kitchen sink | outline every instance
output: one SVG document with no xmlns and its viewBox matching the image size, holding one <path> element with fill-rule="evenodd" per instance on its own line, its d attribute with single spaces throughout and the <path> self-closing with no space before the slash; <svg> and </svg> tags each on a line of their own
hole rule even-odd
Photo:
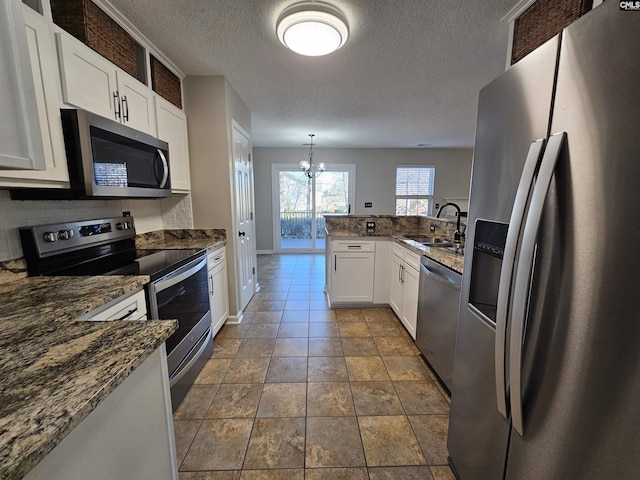
<svg viewBox="0 0 640 480">
<path fill-rule="evenodd" d="M 404 238 L 420 243 L 426 246 L 448 247 L 452 247 L 454 245 L 450 241 L 441 238 L 435 237 L 413 236 L 405 236 Z"/>
</svg>

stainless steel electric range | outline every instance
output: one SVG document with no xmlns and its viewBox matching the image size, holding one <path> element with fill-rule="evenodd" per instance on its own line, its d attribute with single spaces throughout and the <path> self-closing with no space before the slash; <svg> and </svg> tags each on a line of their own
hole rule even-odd
<svg viewBox="0 0 640 480">
<path fill-rule="evenodd" d="M 175 410 L 213 351 L 207 270 L 207 259 L 205 250 L 191 249 L 167 250 L 145 250 L 146 255 L 140 256 L 135 246 L 135 227 L 133 217 L 127 216 L 112 218 L 25 227 L 19 229 L 24 254 L 30 276 L 115 275 L 148 275 L 151 281 L 146 287 L 149 318 L 154 319 L 177 319 L 179 324 L 177 331 L 166 341 L 167 359 L 171 388 L 172 405 Z"/>
</svg>

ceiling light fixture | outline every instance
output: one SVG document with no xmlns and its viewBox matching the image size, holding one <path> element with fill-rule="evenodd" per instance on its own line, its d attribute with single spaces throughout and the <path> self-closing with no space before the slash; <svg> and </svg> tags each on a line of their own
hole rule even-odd
<svg viewBox="0 0 640 480">
<path fill-rule="evenodd" d="M 310 144 L 302 144 L 305 145 L 310 145 L 310 149 L 309 153 L 308 160 L 304 160 L 300 162 L 300 166 L 306 176 L 310 179 L 315 176 L 316 177 L 326 169 L 326 166 L 324 162 L 320 162 L 315 165 L 313 161 L 314 156 L 313 151 L 313 142 L 314 134 L 309 134 L 310 138 Z"/>
<path fill-rule="evenodd" d="M 346 18 L 340 10 L 326 3 L 314 1 L 307 1 L 292 5 L 283 11 L 276 23 L 276 29 L 278 37 L 285 46 L 299 54 L 307 56 L 321 56 L 331 53 L 341 47 L 349 37 L 349 30 Z"/>
</svg>

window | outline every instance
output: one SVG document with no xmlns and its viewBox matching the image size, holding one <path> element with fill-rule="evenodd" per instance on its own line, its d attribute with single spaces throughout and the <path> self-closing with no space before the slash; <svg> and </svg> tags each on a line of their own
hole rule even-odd
<svg viewBox="0 0 640 480">
<path fill-rule="evenodd" d="M 430 215 L 432 211 L 435 167 L 431 166 L 398 166 L 396 173 L 396 215 Z"/>
</svg>

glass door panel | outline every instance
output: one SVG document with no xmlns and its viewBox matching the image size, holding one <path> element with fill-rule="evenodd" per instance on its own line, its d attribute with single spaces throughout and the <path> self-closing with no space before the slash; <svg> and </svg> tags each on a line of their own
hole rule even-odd
<svg viewBox="0 0 640 480">
<path fill-rule="evenodd" d="M 295 171 L 280 171 L 278 176 L 279 192 L 279 215 L 280 249 L 313 249 L 312 226 L 312 181 L 301 171 Z"/>
</svg>

